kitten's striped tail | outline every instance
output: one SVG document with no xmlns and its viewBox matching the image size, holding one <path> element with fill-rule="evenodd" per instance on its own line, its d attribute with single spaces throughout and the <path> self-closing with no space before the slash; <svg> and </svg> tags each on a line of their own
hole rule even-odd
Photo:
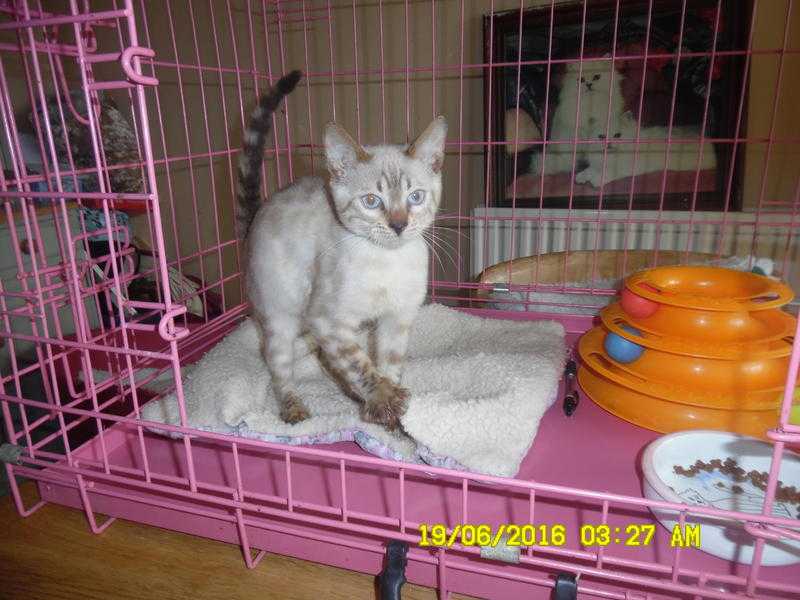
<svg viewBox="0 0 800 600">
<path fill-rule="evenodd" d="M 272 89 L 262 95 L 257 106 L 253 111 L 247 128 L 244 134 L 243 148 L 239 160 L 239 172 L 238 199 L 236 231 L 239 239 L 244 238 L 255 215 L 261 205 L 261 169 L 264 149 L 271 125 L 272 115 L 284 97 L 294 89 L 302 76 L 301 71 L 295 70 L 281 78 Z"/>
</svg>

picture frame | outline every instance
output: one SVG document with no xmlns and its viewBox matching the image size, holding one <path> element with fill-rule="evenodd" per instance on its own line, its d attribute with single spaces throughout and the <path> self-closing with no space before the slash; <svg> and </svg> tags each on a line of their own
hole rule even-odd
<svg viewBox="0 0 800 600">
<path fill-rule="evenodd" d="M 744 150 L 741 138 L 746 128 L 747 89 L 743 79 L 747 47 L 747 2 L 721 1 L 699 0 L 684 4 L 679 0 L 595 0 L 588 2 L 576 1 L 484 16 L 484 87 L 486 139 L 502 143 L 486 144 L 492 206 L 650 210 L 741 210 L 740 183 Z M 608 78 L 604 99 L 590 105 L 586 86 L 574 104 L 583 110 L 573 131 L 563 126 L 569 100 L 564 89 L 565 81 L 580 87 L 579 75 Z M 584 133 L 594 109 L 598 129 Z M 628 124 L 611 131 L 619 120 Z"/>
</svg>

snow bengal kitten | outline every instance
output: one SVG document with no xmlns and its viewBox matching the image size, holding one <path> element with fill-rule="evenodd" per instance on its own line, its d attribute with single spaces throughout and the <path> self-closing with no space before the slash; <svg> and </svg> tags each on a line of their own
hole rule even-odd
<svg viewBox="0 0 800 600">
<path fill-rule="evenodd" d="M 362 402 L 361 419 L 395 430 L 406 408 L 408 391 L 399 385 L 410 327 L 425 297 L 428 271 L 428 249 L 423 235 L 432 223 L 440 201 L 446 125 L 444 117 L 437 117 L 411 145 L 360 146 L 340 125 L 328 124 L 324 133 L 324 150 L 330 178 L 305 177 L 277 192 L 263 205 L 259 193 L 263 151 L 273 111 L 302 77 L 297 70 L 285 76 L 260 101 L 251 118 L 239 163 L 239 236 L 247 235 L 247 286 L 254 317 L 261 330 L 263 351 L 284 421 L 295 424 L 310 416 L 294 381 L 295 340 L 309 332 L 317 345 L 321 360 L 348 393 Z M 359 342 L 359 332 L 368 324 L 374 324 L 375 358 Z"/>
</svg>

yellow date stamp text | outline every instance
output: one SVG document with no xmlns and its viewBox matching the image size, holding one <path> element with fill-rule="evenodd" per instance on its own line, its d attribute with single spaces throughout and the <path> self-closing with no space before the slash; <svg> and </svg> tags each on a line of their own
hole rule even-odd
<svg viewBox="0 0 800 600">
<path fill-rule="evenodd" d="M 495 528 L 485 524 L 459 524 L 450 529 L 443 524 L 420 524 L 420 547 L 451 547 L 455 544 L 466 546 L 495 547 L 502 543 L 507 546 L 562 546 L 566 544 L 566 527 L 560 524 L 546 525 L 526 524 L 522 525 L 510 524 L 502 524 Z"/>
<path fill-rule="evenodd" d="M 503 524 L 495 527 L 485 524 L 459 524 L 449 529 L 445 524 L 420 524 L 420 547 L 438 547 L 449 548 L 455 545 L 463 546 L 494 547 L 501 545 L 510 547 L 551 546 L 566 546 L 568 531 L 565 524 Z M 649 546 L 654 542 L 657 524 L 639 523 L 622 526 L 584 524 L 577 528 L 577 542 L 584 547 L 598 547 L 617 546 L 640 547 Z M 670 547 L 700 547 L 700 526 L 687 524 L 682 527 L 676 524 L 672 529 L 669 541 Z"/>
</svg>

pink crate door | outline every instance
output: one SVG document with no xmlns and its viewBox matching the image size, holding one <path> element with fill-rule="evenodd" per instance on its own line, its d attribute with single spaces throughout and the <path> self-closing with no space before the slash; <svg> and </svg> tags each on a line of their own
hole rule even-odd
<svg viewBox="0 0 800 600">
<path fill-rule="evenodd" d="M 88 2 L 72 3 L 62 12 L 45 12 L 37 2 L 2 3 L 0 31 L 8 35 L 0 45 L 4 151 L 7 156 L 1 194 L 11 262 L 5 270 L 0 296 L 8 371 L 3 373 L 2 413 L 12 454 L 25 447 L 18 459 L 4 465 L 19 514 L 28 515 L 44 505 L 23 506 L 15 474 L 41 479 L 43 468 L 59 468 L 79 490 L 92 531 L 101 532 L 113 519 L 98 527 L 87 492 L 95 483 L 83 477 L 76 454 L 89 437 L 101 449 L 101 470 L 109 475 L 115 468 L 110 459 L 113 422 L 103 421 L 106 415 L 122 415 L 132 424 L 147 394 L 133 375 L 145 369 L 169 376 L 181 391 L 179 341 L 190 332 L 185 322 L 175 323 L 187 309 L 171 292 L 155 171 L 145 90 L 157 85 L 157 78 L 142 73 L 141 57 L 154 57 L 152 50 L 139 44 L 132 2 L 116 3 L 107 10 L 94 10 Z M 106 147 L 109 112 L 102 95 L 112 90 L 121 93 L 130 149 L 125 161 L 116 156 L 117 147 Z M 154 260 L 142 270 L 130 225 L 115 214 L 115 210 L 143 217 L 145 244 Z M 126 293 L 132 281 L 145 278 L 152 282 L 153 300 L 135 301 Z M 114 188 L 122 162 L 135 183 L 122 191 Z M 144 429 L 136 424 L 137 446 L 145 453 Z M 191 448 L 189 436 L 182 436 L 185 450 Z M 147 465 L 141 475 L 150 481 Z"/>
</svg>

